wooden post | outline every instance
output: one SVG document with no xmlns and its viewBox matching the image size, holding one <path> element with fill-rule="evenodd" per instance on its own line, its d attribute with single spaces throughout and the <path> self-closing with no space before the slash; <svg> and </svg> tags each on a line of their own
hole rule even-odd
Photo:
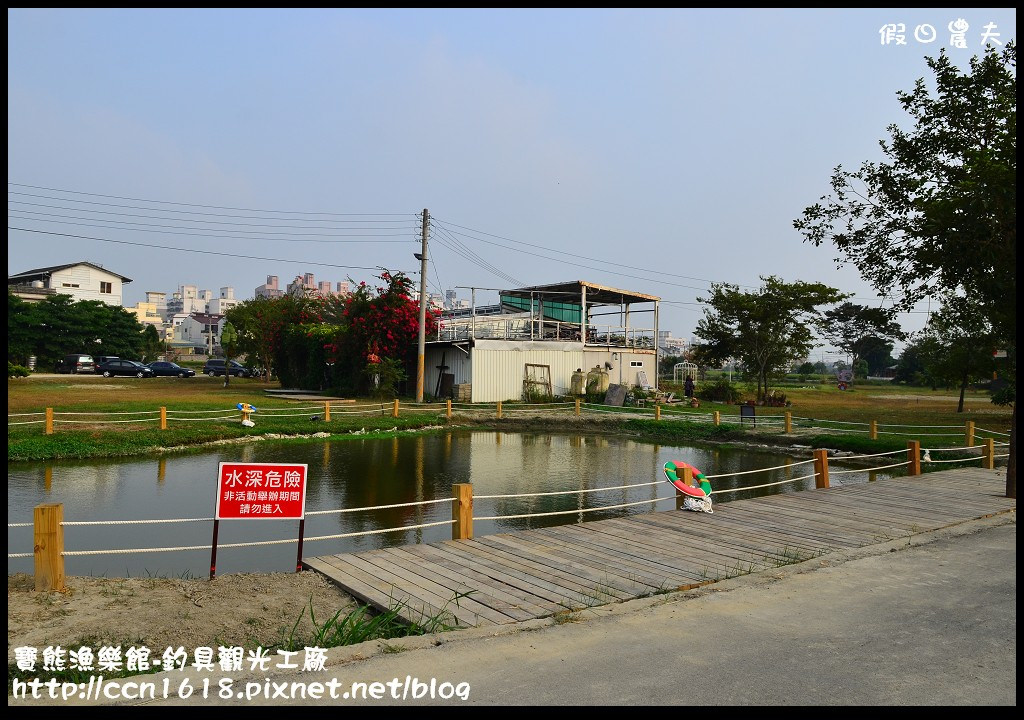
<svg viewBox="0 0 1024 720">
<path fill-rule="evenodd" d="M 815 485 L 817 489 L 829 488 L 828 461 L 827 449 L 816 449 L 814 455 Z"/>
<path fill-rule="evenodd" d="M 160 409 L 160 430 L 167 430 L 167 409 L 163 405 Z"/>
<path fill-rule="evenodd" d="M 453 487 L 453 495 L 452 518 L 454 522 L 452 526 L 452 540 L 473 539 L 473 495 L 471 483 L 455 483 Z"/>
<path fill-rule="evenodd" d="M 921 474 L 920 455 L 920 442 L 916 440 L 908 441 L 908 458 L 909 462 L 907 474 L 911 476 L 916 476 Z"/>
<path fill-rule="evenodd" d="M 581 402 L 580 398 L 577 397 L 575 400 L 575 414 L 578 418 L 579 417 L 581 413 Z"/>
<path fill-rule="evenodd" d="M 399 418 L 399 400 L 394 398 L 392 417 Z"/>
<path fill-rule="evenodd" d="M 975 425 L 974 421 L 966 421 L 965 426 L 965 446 L 969 447 L 974 446 L 975 430 Z"/>
<path fill-rule="evenodd" d="M 995 469 L 994 446 L 994 442 L 993 438 L 985 438 L 982 442 L 983 449 L 982 456 L 982 468 L 989 469 Z"/>
<path fill-rule="evenodd" d="M 497 401 L 497 418 L 502 418 L 502 403 L 501 401 Z"/>
<path fill-rule="evenodd" d="M 784 432 L 789 435 L 792 431 L 792 415 L 791 411 L 786 411 L 784 415 Z"/>
<path fill-rule="evenodd" d="M 654 409 L 655 411 L 655 420 L 660 420 L 661 416 L 661 406 L 656 404 Z"/>
<path fill-rule="evenodd" d="M 720 411 L 714 411 L 713 416 L 713 421 L 715 426 L 719 426 L 721 422 L 721 420 Z"/>
<path fill-rule="evenodd" d="M 46 408 L 45 425 L 45 434 L 52 435 L 54 430 L 53 423 L 53 408 L 48 407 Z"/>
<path fill-rule="evenodd" d="M 683 467 L 680 479 L 688 486 L 692 486 L 693 482 L 692 469 L 689 467 Z M 677 488 L 676 487 L 676 510 L 683 509 L 685 498 L 688 496 Z"/>
<path fill-rule="evenodd" d="M 63 504 L 41 504 L 34 507 L 34 575 L 36 591 L 65 591 L 63 518 Z"/>
<path fill-rule="evenodd" d="M 446 417 L 451 420 L 452 414 L 452 404 L 451 399 L 446 399 Z"/>
<path fill-rule="evenodd" d="M 331 419 L 330 412 L 330 402 L 325 400 L 324 405 L 324 421 L 328 423 Z"/>
<path fill-rule="evenodd" d="M 877 440 L 878 435 L 877 422 L 876 420 L 870 420 L 869 438 L 873 440 Z"/>
</svg>

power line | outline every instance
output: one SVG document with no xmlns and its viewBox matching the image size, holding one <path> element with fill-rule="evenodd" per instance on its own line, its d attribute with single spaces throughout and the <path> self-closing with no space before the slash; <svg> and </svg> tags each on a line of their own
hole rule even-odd
<svg viewBox="0 0 1024 720">
<path fill-rule="evenodd" d="M 303 261 L 291 259 L 272 258 L 194 249 L 173 247 L 112 239 L 53 232 L 8 226 L 8 230 L 13 230 L 80 239 L 86 239 L 119 244 L 175 251 L 213 255 L 256 260 L 321 266 L 350 269 L 375 270 L 384 270 L 384 266 L 352 266 L 312 261 Z"/>
</svg>

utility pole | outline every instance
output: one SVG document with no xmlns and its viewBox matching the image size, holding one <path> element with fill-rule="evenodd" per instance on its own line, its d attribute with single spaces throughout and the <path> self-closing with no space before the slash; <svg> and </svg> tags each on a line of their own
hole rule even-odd
<svg viewBox="0 0 1024 720">
<path fill-rule="evenodd" d="M 427 297 L 427 248 L 429 215 L 428 210 L 424 209 L 422 215 L 422 245 L 419 257 L 421 262 L 420 281 L 420 300 L 417 371 L 416 402 L 420 403 L 424 401 L 425 336 L 426 313 Z"/>
</svg>

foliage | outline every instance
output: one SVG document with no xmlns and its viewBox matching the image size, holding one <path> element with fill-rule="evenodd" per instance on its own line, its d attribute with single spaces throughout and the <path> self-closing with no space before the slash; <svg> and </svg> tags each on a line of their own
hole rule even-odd
<svg viewBox="0 0 1024 720">
<path fill-rule="evenodd" d="M 702 383 L 696 387 L 694 393 L 697 398 L 701 400 L 712 401 L 732 404 L 739 403 L 743 396 L 739 389 L 725 378 L 720 378 L 713 382 Z"/>
<path fill-rule="evenodd" d="M 235 356 L 236 348 L 238 341 L 238 334 L 233 324 L 226 320 L 221 330 L 221 336 L 220 341 L 221 347 L 224 352 L 225 365 L 224 382 L 224 387 L 229 387 L 231 374 L 227 370 L 230 366 L 231 359 Z"/>
<path fill-rule="evenodd" d="M 364 369 L 364 373 L 368 380 L 372 381 L 371 394 L 380 399 L 396 397 L 399 383 L 405 380 L 407 376 L 399 360 L 395 358 L 380 358 L 376 356 L 371 356 L 371 360 L 377 360 L 368 362 Z"/>
<path fill-rule="evenodd" d="M 134 314 L 119 306 L 108 305 L 100 301 L 75 301 L 70 295 L 60 294 L 49 296 L 41 302 L 26 302 L 9 292 L 8 301 L 8 359 L 18 364 L 26 364 L 29 356 L 37 356 L 37 368 L 53 368 L 65 355 L 77 352 L 93 355 L 111 355 L 129 359 L 141 358 L 143 346 L 142 328 Z"/>
<path fill-rule="evenodd" d="M 821 329 L 822 335 L 835 346 L 852 357 L 854 365 L 869 352 L 891 340 L 901 340 L 906 337 L 899 324 L 894 321 L 892 309 L 875 308 L 859 305 L 847 301 L 823 313 L 826 322 Z"/>
<path fill-rule="evenodd" d="M 891 367 L 896 364 L 896 360 L 892 356 L 893 345 L 891 343 L 883 342 L 876 345 L 863 353 L 861 357 L 868 364 L 868 374 L 877 376 L 881 375 Z"/>
<path fill-rule="evenodd" d="M 230 322 L 236 330 L 237 336 L 235 352 L 246 355 L 249 361 L 265 369 L 265 378 L 268 382 L 277 365 L 277 360 L 283 349 L 287 329 L 300 315 L 304 307 L 308 302 L 307 298 L 285 295 L 277 298 L 259 297 L 244 301 L 229 309 L 226 314 L 226 323 Z"/>
<path fill-rule="evenodd" d="M 941 310 L 932 315 L 922 335 L 924 341 L 922 345 L 923 355 L 922 359 L 927 374 L 939 383 L 950 386 L 959 385 L 960 399 L 957 412 L 963 412 L 964 393 L 969 383 L 990 378 L 994 365 L 992 354 L 996 341 L 990 324 L 986 318 L 975 313 L 966 298 L 954 297 L 947 299 Z"/>
<path fill-rule="evenodd" d="M 853 372 L 854 378 L 863 379 L 867 379 L 869 368 L 867 361 L 862 359 L 858 359 L 853 364 Z"/>
<path fill-rule="evenodd" d="M 850 261 L 878 291 L 895 298 L 896 307 L 909 310 L 921 298 L 952 295 L 965 298 L 975 314 L 988 318 L 998 343 L 1008 352 L 1007 387 L 1015 389 L 1016 301 L 1016 45 L 1011 41 L 1001 48 L 988 44 L 982 56 L 971 57 L 969 72 L 961 72 L 942 49 L 937 58 L 925 58 L 934 76 L 934 95 L 922 77 L 911 92 L 898 92 L 899 102 L 915 123 L 910 131 L 890 124 L 891 140 L 879 142 L 887 162 L 864 161 L 854 173 L 837 166 L 831 178 L 833 194 L 806 208 L 793 225 L 815 246 L 831 241 L 841 253 L 836 262 Z M 1015 411 L 1012 416 L 1007 475 L 1007 495 L 1015 498 Z M 998 400 L 1014 402 L 1012 390 Z"/>
<path fill-rule="evenodd" d="M 815 365 L 810 362 L 805 362 L 799 366 L 798 372 L 804 382 L 813 374 L 815 373 Z"/>
<path fill-rule="evenodd" d="M 17 365 L 9 361 L 8 362 L 8 377 L 10 378 L 27 377 L 30 373 L 27 367 L 21 365 Z"/>
<path fill-rule="evenodd" d="M 147 363 L 155 361 L 160 354 L 163 348 L 163 344 L 155 325 L 147 324 L 142 332 L 142 362 Z"/>
<path fill-rule="evenodd" d="M 708 306 L 694 333 L 705 341 L 697 350 L 698 362 L 718 367 L 730 358 L 737 358 L 756 382 L 757 399 L 761 400 L 769 389 L 769 381 L 785 372 L 794 361 L 806 356 L 813 346 L 812 328 L 820 327 L 821 317 L 818 306 L 839 302 L 848 296 L 824 284 L 801 282 L 787 283 L 774 276 L 762 277 L 764 285 L 758 292 L 741 292 L 737 286 L 724 283 L 713 283 L 710 298 L 697 298 Z"/>
</svg>

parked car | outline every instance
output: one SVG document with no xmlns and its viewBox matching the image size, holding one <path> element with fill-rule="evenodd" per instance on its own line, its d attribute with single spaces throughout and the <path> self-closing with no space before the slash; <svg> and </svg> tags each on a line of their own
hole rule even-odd
<svg viewBox="0 0 1024 720">
<path fill-rule="evenodd" d="M 225 360 L 222 358 L 208 359 L 204 366 L 203 371 L 206 375 L 214 377 L 225 375 Z M 249 378 L 254 376 L 254 372 L 250 369 L 233 360 L 230 363 L 230 374 L 235 377 Z"/>
<path fill-rule="evenodd" d="M 100 355 L 94 357 L 95 370 L 96 374 L 101 374 L 101 371 L 99 370 L 99 366 L 108 362 L 112 360 L 116 360 L 120 359 L 119 356 L 104 356 Z"/>
<path fill-rule="evenodd" d="M 120 376 L 134 376 L 140 378 L 155 377 L 154 371 L 140 362 L 121 359 L 113 359 L 98 366 L 98 372 L 105 377 Z"/>
<path fill-rule="evenodd" d="M 91 355 L 83 354 L 69 354 L 64 357 L 61 362 L 57 365 L 56 372 L 69 374 L 92 373 L 95 367 L 95 363 Z"/>
<path fill-rule="evenodd" d="M 197 374 L 194 370 L 177 365 L 176 363 L 163 361 L 155 361 L 146 366 L 153 370 L 156 376 L 184 377 L 193 377 Z"/>
</svg>

